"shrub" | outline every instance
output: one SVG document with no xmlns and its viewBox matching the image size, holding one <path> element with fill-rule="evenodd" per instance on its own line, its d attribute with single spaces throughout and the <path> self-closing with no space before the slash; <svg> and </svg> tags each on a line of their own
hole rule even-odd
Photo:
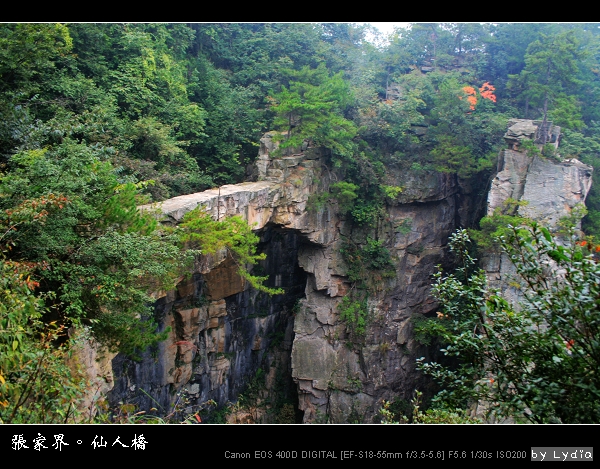
<svg viewBox="0 0 600 469">
<path fill-rule="evenodd" d="M 600 319 L 600 267 L 594 253 L 600 248 L 576 239 L 573 230 L 569 239 L 558 242 L 547 229 L 533 223 L 526 227 L 512 227 L 500 244 L 514 265 L 521 282 L 515 284 L 520 290 L 523 300 L 517 305 L 511 304 L 497 293 L 488 289 L 484 272 L 475 268 L 475 261 L 468 253 L 468 236 L 466 230 L 460 230 L 451 237 L 451 249 L 460 256 L 461 264 L 455 274 L 443 275 L 441 271 L 436 274 L 432 292 L 441 305 L 438 317 L 430 320 L 439 323 L 434 332 L 444 344 L 443 353 L 460 361 L 458 367 L 451 368 L 419 358 L 417 367 L 437 380 L 442 388 L 433 401 L 443 408 L 460 408 L 476 402 L 488 402 L 488 414 L 540 423 L 600 423 L 600 342 L 598 338 Z"/>
</svg>

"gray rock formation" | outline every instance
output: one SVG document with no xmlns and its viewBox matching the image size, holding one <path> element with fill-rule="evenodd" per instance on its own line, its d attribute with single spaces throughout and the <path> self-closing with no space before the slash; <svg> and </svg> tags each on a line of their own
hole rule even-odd
<svg viewBox="0 0 600 469">
<path fill-rule="evenodd" d="M 240 214 L 259 233 L 268 258 L 261 266 L 269 277 L 270 286 L 283 286 L 287 293 L 270 298 L 253 290 L 238 277 L 235 267 L 225 253 L 199 258 L 192 277 L 180 283 L 175 292 L 156 292 L 156 314 L 163 328 L 171 327 L 170 338 L 139 364 L 119 355 L 113 359 L 114 388 L 109 394 L 110 402 L 130 402 L 145 410 L 160 405 L 166 414 L 185 398 L 188 411 L 194 411 L 211 399 L 221 406 L 235 399 L 260 371 L 272 385 L 280 374 L 292 384 L 304 422 L 377 422 L 382 399 L 410 399 L 416 386 L 422 390 L 428 385 L 415 369 L 415 360 L 428 351 L 413 340 L 411 317 L 432 313 L 437 308 L 429 294 L 431 278 L 437 264 L 445 263 L 447 237 L 458 227 L 473 223 L 474 212 L 469 193 L 452 175 L 422 172 L 414 173 L 389 170 L 389 182 L 406 188 L 395 203 L 388 207 L 389 217 L 374 233 L 354 227 L 339 214 L 335 202 L 313 211 L 308 206 L 309 196 L 328 190 L 336 175 L 326 167 L 322 149 L 306 148 L 300 153 L 274 158 L 272 154 L 276 147 L 268 133 L 261 141 L 255 181 L 168 199 L 157 206 L 143 206 L 142 210 L 155 210 L 166 224 L 177 224 L 186 213 L 200 205 L 216 219 Z M 339 317 L 338 304 L 351 288 L 341 250 L 342 244 L 349 241 L 358 246 L 366 244 L 368 234 L 382 241 L 390 252 L 397 273 L 377 280 L 378 288 L 368 297 L 368 330 L 361 344 L 350 345 L 350 333 Z"/>
<path fill-rule="evenodd" d="M 349 223 L 331 200 L 319 209 L 310 206 L 310 196 L 327 191 L 337 176 L 327 166 L 323 150 L 303 147 L 290 156 L 272 157 L 276 146 L 269 133 L 262 140 L 255 173 L 255 181 L 173 198 L 155 206 L 143 206 L 143 210 L 156 210 L 165 223 L 177 224 L 187 212 L 200 205 L 216 219 L 241 214 L 261 237 L 260 248 L 269 256 L 259 267 L 269 278 L 268 285 L 284 287 L 286 294 L 269 297 L 254 290 L 237 275 L 234 263 L 225 252 L 199 258 L 191 278 L 182 281 L 174 292 L 156 292 L 156 314 L 162 329 L 171 326 L 170 338 L 139 364 L 119 355 L 112 360 L 114 388 L 109 393 L 110 402 L 130 402 L 145 411 L 158 404 L 166 415 L 176 407 L 185 414 L 199 410 L 211 399 L 221 406 L 234 401 L 258 378 L 268 388 L 295 398 L 302 422 L 377 422 L 382 400 L 411 399 L 416 388 L 426 392 L 430 384 L 416 369 L 416 359 L 430 352 L 413 338 L 413 319 L 422 315 L 433 315 L 437 307 L 429 291 L 437 264 L 449 267 L 447 239 L 457 228 L 473 226 L 485 212 L 485 199 L 477 200 L 480 192 L 449 174 L 388 168 L 387 183 L 405 188 L 396 201 L 387 205 L 387 218 L 368 230 Z M 536 137 L 536 125 L 530 121 L 514 121 L 506 137 L 513 148 L 502 153 L 499 170 L 487 199 L 488 214 L 509 198 L 529 201 L 522 214 L 543 220 L 550 226 L 585 198 L 591 182 L 591 169 L 576 161 L 561 162 L 529 157 L 517 150 L 522 139 Z M 358 341 L 341 318 L 337 307 L 352 287 L 342 249 L 346 242 L 359 247 L 365 246 L 369 238 L 378 240 L 391 253 L 393 275 L 372 272 L 372 287 L 367 300 L 367 326 L 365 335 Z M 489 277 L 498 283 L 504 281 L 507 263 L 499 255 L 486 260 Z M 239 416 L 237 421 L 274 421 L 265 408 Z"/>
<path fill-rule="evenodd" d="M 501 152 L 499 159 L 497 176 L 493 179 L 488 196 L 487 215 L 492 216 L 496 210 L 503 210 L 508 199 L 524 203 L 517 208 L 517 215 L 535 220 L 555 233 L 558 229 L 560 219 L 569 216 L 576 205 L 584 203 L 592 182 L 592 168 L 575 159 L 561 161 L 537 155 L 530 156 L 519 144 L 524 139 L 534 139 L 538 133 L 539 121 L 521 120 L 513 120 L 505 136 L 510 148 Z M 487 271 L 490 286 L 499 290 L 516 305 L 519 297 L 518 291 L 509 285 L 515 280 L 515 270 L 507 256 L 498 252 L 489 254 L 482 259 L 483 268 Z M 557 141 L 558 128 L 552 127 L 552 133 Z"/>
<path fill-rule="evenodd" d="M 436 306 L 429 293 L 432 275 L 438 263 L 446 263 L 446 245 L 448 236 L 458 227 L 471 224 L 475 212 L 468 188 L 462 187 L 454 176 L 426 172 L 414 173 L 389 170 L 389 182 L 405 188 L 396 202 L 388 207 L 389 218 L 378 228 L 376 236 L 389 250 L 395 265 L 395 276 L 377 279 L 379 288 L 371 293 L 368 302 L 368 332 L 359 346 L 349 346 L 350 337 L 346 325 L 339 319 L 338 304 L 352 286 L 347 279 L 347 268 L 340 250 L 345 240 L 361 246 L 366 243 L 367 231 L 352 226 L 338 214 L 334 204 L 315 212 L 307 212 L 305 204 L 311 189 L 319 191 L 329 188 L 331 174 L 323 169 L 318 151 L 309 149 L 304 158 L 296 156 L 267 160 L 264 152 L 261 157 L 267 163 L 259 174 L 272 181 L 275 176 L 282 178 L 295 188 L 285 197 L 297 205 L 275 210 L 277 217 L 271 217 L 272 223 L 296 229 L 304 240 L 298 252 L 298 264 L 308 275 L 306 289 L 294 322 L 294 340 L 291 357 L 291 372 L 299 393 L 299 407 L 304 413 L 304 421 L 369 422 L 378 421 L 378 410 L 383 399 L 410 399 L 416 387 L 423 389 L 428 385 L 415 369 L 415 359 L 428 353 L 412 337 L 412 317 L 433 313 Z M 308 166 L 311 180 L 319 180 L 319 185 L 306 191 L 308 178 L 299 182 L 296 166 Z"/>
</svg>

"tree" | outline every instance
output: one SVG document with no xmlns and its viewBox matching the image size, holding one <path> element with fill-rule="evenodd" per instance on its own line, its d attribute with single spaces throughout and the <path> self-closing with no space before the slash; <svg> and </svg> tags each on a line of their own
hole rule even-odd
<svg viewBox="0 0 600 469">
<path fill-rule="evenodd" d="M 449 30 L 440 23 L 416 23 L 411 25 L 410 29 L 403 41 L 410 54 L 414 59 L 415 64 L 419 66 L 431 66 L 435 70 L 442 68 L 451 63 L 454 45 L 453 37 Z"/>
<path fill-rule="evenodd" d="M 63 327 L 53 324 L 48 325 L 43 323 L 41 319 L 46 312 L 42 299 L 33 292 L 39 284 L 31 278 L 31 266 L 26 263 L 11 262 L 0 253 L 0 424 L 11 423 L 66 423 L 73 420 L 77 412 L 77 401 L 83 394 L 85 384 L 81 376 L 67 365 L 68 343 L 57 347 L 52 343 L 64 335 Z"/>
<path fill-rule="evenodd" d="M 239 216 L 233 216 L 221 221 L 212 219 L 210 215 L 200 208 L 196 208 L 184 216 L 181 224 L 178 228 L 181 241 L 191 248 L 196 248 L 201 254 L 212 254 L 225 249 L 238 266 L 238 274 L 246 280 L 256 289 L 271 295 L 284 293 L 283 288 L 272 288 L 263 284 L 269 278 L 252 275 L 249 268 L 267 257 L 265 253 L 257 253 L 259 238 L 245 220 Z"/>
<path fill-rule="evenodd" d="M 465 407 L 475 403 L 487 403 L 487 414 L 540 423 L 556 422 L 569 423 L 600 423 L 600 336 L 600 265 L 595 253 L 600 250 L 585 241 L 578 241 L 572 230 L 569 239 L 558 241 L 547 229 L 533 223 L 523 228 L 512 227 L 500 243 L 517 270 L 518 278 L 512 285 L 520 290 L 522 301 L 516 306 L 487 287 L 485 273 L 475 267 L 475 261 L 468 253 L 469 237 L 464 229 L 451 236 L 450 247 L 459 256 L 460 266 L 454 274 L 444 275 L 440 272 L 436 273 L 433 294 L 440 303 L 438 317 L 423 322 L 417 329 L 419 334 L 437 337 L 443 345 L 442 352 L 459 363 L 454 367 L 419 359 L 419 368 L 436 379 L 443 388 L 433 400 L 437 405 L 448 408 Z"/>
<path fill-rule="evenodd" d="M 63 209 L 68 200 L 63 196 L 50 194 L 25 200 L 0 214 L 0 423 L 66 423 L 78 414 L 77 402 L 83 395 L 85 384 L 78 372 L 70 367 L 67 362 L 71 340 L 66 338 L 66 326 L 55 320 L 48 323 L 45 319 L 54 312 L 45 305 L 54 298 L 54 292 L 39 293 L 40 279 L 36 274 L 39 269 L 48 269 L 48 263 L 9 258 L 15 245 L 16 233 L 44 223 L 52 211 Z"/>
<path fill-rule="evenodd" d="M 54 68 L 54 58 L 69 53 L 72 47 L 72 41 L 67 27 L 61 24 L 23 24 L 3 24 L 0 28 L 0 92 L 4 92 L 11 86 L 27 84 L 30 92 L 35 91 L 34 80 L 42 75 L 44 71 Z"/>
<path fill-rule="evenodd" d="M 199 58 L 194 61 L 194 78 L 190 87 L 193 92 L 193 98 L 201 103 L 206 112 L 205 136 L 190 146 L 190 153 L 194 155 L 201 169 L 206 171 L 217 184 L 236 183 L 241 181 L 245 174 L 245 166 L 256 153 L 256 144 L 265 128 L 263 95 L 259 95 L 258 85 L 244 87 L 240 85 L 234 86 L 229 82 L 230 75 L 224 70 L 216 69 L 207 59 Z"/>
<path fill-rule="evenodd" d="M 584 54 L 579 48 L 579 44 L 573 31 L 567 31 L 556 35 L 549 35 L 541 34 L 539 39 L 533 42 L 528 46 L 525 58 L 525 68 L 517 75 L 511 75 L 511 80 L 525 84 L 523 94 L 528 102 L 542 106 L 541 113 L 543 117 L 541 143 L 547 143 L 546 125 L 547 121 L 549 104 L 562 93 L 580 82 L 576 78 L 578 71 L 578 62 Z"/>
<path fill-rule="evenodd" d="M 469 177 L 476 173 L 490 168 L 499 148 L 503 145 L 502 137 L 506 128 L 506 119 L 502 114 L 493 112 L 496 100 L 494 86 L 487 82 L 475 87 L 460 81 L 457 74 L 438 74 L 434 72 L 430 74 L 432 79 L 439 80 L 438 87 L 429 117 L 431 124 L 425 136 L 426 143 L 431 145 L 429 156 L 437 171 L 456 173 L 461 177 Z"/>
<path fill-rule="evenodd" d="M 342 79 L 342 71 L 330 77 L 324 64 L 320 64 L 317 68 L 304 67 L 298 72 L 289 69 L 290 82 L 288 87 L 283 86 L 281 91 L 273 95 L 273 108 L 277 115 L 274 124 L 278 127 L 284 129 L 288 132 L 280 146 L 283 149 L 300 147 L 303 141 L 307 139 L 312 140 L 315 145 L 326 147 L 341 155 L 349 155 L 352 151 L 352 139 L 356 134 L 356 127 L 352 122 L 344 117 L 342 113 L 352 103 L 352 97 L 347 83 Z"/>
<path fill-rule="evenodd" d="M 9 261 L 30 265 L 31 276 L 37 278 L 36 296 L 43 299 L 44 308 L 60 319 L 59 325 L 92 325 L 92 334 L 117 349 L 131 354 L 161 340 L 152 321 L 151 292 L 161 288 L 172 288 L 178 279 L 181 254 L 176 238 L 162 235 L 156 229 L 156 220 L 149 214 L 139 212 L 136 205 L 137 188 L 133 183 L 119 184 L 113 167 L 99 155 L 96 149 L 69 140 L 50 149 L 21 152 L 11 158 L 10 171 L 0 176 L 0 228 L 3 234 L 1 244 Z M 139 321 L 140 317 L 147 317 L 148 321 Z"/>
<path fill-rule="evenodd" d="M 35 118 L 30 109 L 38 98 L 37 94 L 44 88 L 44 81 L 55 69 L 55 59 L 68 55 L 72 47 L 72 41 L 66 26 L 59 24 L 1 24 L 0 29 L 0 165 L 4 162 L 14 150 L 14 146 L 20 144 L 35 125 Z"/>
<path fill-rule="evenodd" d="M 427 100 L 431 100 L 434 92 L 431 82 L 428 78 L 415 72 L 401 76 L 396 82 L 401 91 L 397 98 L 384 100 L 378 99 L 376 94 L 369 102 L 361 103 L 356 121 L 359 125 L 359 134 L 373 148 L 377 148 L 377 152 L 383 154 L 390 154 L 399 149 L 404 149 L 411 144 L 416 144 L 420 142 L 412 130 L 415 125 L 423 126 L 425 122 L 424 112 L 428 105 Z"/>
</svg>

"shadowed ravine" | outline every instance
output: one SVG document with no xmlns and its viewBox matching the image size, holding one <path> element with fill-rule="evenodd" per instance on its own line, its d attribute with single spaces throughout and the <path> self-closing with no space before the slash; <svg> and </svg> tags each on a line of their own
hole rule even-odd
<svg viewBox="0 0 600 469">
<path fill-rule="evenodd" d="M 192 276 L 179 284 L 176 291 L 157 293 L 155 309 L 162 328 L 171 327 L 170 338 L 138 363 L 117 355 L 112 361 L 114 385 L 108 393 L 110 404 L 131 403 L 141 410 L 156 409 L 165 416 L 177 409 L 182 416 L 199 411 L 209 419 L 219 419 L 216 410 L 240 400 L 245 403 L 231 419 L 241 422 L 276 422 L 282 420 L 282 409 L 288 409 L 287 419 L 300 422 L 367 423 L 378 422 L 378 410 L 383 399 L 410 399 L 416 388 L 427 393 L 430 383 L 416 370 L 415 359 L 430 354 L 426 347 L 414 340 L 412 318 L 434 314 L 437 306 L 430 294 L 431 279 L 437 265 L 452 267 L 447 246 L 448 236 L 459 227 L 476 227 L 479 219 L 507 197 L 517 193 L 529 196 L 528 213 L 556 220 L 585 198 L 591 182 L 590 168 L 578 162 L 540 162 L 517 164 L 515 158 L 531 158 L 511 149 L 501 154 L 500 172 L 491 183 L 469 184 L 453 175 L 433 172 L 388 172 L 395 184 L 404 188 L 396 201 L 387 205 L 387 218 L 371 231 L 353 225 L 338 213 L 335 202 L 314 210 L 307 203 L 310 195 L 328 190 L 333 177 L 319 149 L 308 148 L 305 152 L 282 158 L 270 158 L 273 146 L 268 133 L 262 140 L 257 165 L 257 181 L 169 199 L 160 205 L 166 223 L 176 224 L 185 214 L 200 204 L 216 219 L 239 214 L 260 234 L 260 250 L 268 255 L 252 272 L 268 276 L 267 286 L 282 287 L 286 293 L 270 297 L 248 286 L 237 274 L 237 265 L 225 254 L 199 258 Z M 394 274 L 371 273 L 366 333 L 358 339 L 340 319 L 338 305 L 353 285 L 348 279 L 348 266 L 340 252 L 344 245 L 364 246 L 373 235 L 390 251 Z M 491 280 L 500 285 L 502 281 L 497 259 L 486 259 Z M 541 166 L 547 183 L 543 190 L 533 188 Z M 526 185 L 514 188 L 515 180 Z M 296 410 L 290 418 L 290 405 Z M 527 172 L 536 167 L 536 175 Z"/>
</svg>

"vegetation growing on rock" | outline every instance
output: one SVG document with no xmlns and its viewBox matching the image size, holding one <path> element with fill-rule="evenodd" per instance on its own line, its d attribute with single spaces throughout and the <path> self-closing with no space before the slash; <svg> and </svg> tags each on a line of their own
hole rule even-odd
<svg viewBox="0 0 600 469">
<path fill-rule="evenodd" d="M 574 157 L 596 168 L 600 167 L 600 84 L 597 48 L 600 41 L 597 24 L 487 24 L 427 23 L 396 31 L 382 48 L 366 40 L 370 27 L 347 24 L 216 24 L 51 24 L 0 24 L 0 257 L 3 287 L 0 297 L 0 422 L 69 420 L 81 388 L 79 375 L 64 365 L 70 344 L 67 328 L 85 325 L 102 344 L 134 356 L 165 338 L 156 328 L 151 292 L 173 289 L 196 254 L 228 249 L 250 285 L 271 295 L 281 291 L 263 286 L 263 277 L 251 273 L 249 266 L 262 259 L 255 249 L 259 239 L 240 218 L 215 221 L 197 211 L 189 214 L 178 229 L 161 228 L 150 213 L 138 211 L 138 206 L 245 180 L 264 132 L 278 130 L 282 153 L 289 153 L 309 144 L 328 148 L 324 164 L 332 179 L 327 192 L 310 199 L 316 211 L 332 206 L 354 229 L 343 247 L 351 293 L 341 302 L 340 313 L 357 343 L 368 326 L 368 297 L 394 275 L 394 261 L 388 248 L 395 232 L 386 215 L 410 188 L 397 185 L 390 172 L 420 175 L 434 173 L 470 184 L 479 191 L 494 172 L 509 118 L 522 117 L 562 126 L 560 148 L 531 146 L 532 154 L 560 161 Z M 574 275 L 590 276 L 594 271 L 593 255 L 574 243 L 562 251 L 541 232 L 512 231 L 506 226 L 524 221 L 509 207 L 482 220 L 476 237 L 482 250 L 516 247 L 531 256 L 556 252 L 558 264 L 568 258 Z M 535 421 L 584 421 L 579 406 L 563 396 L 566 383 L 540 397 L 523 398 Z M 591 189 L 582 228 L 587 236 L 600 236 L 600 197 L 595 187 Z M 587 358 L 597 352 L 576 344 L 550 357 L 552 373 L 570 373 L 573 353 Z M 565 415 L 544 402 L 548 399 L 562 402 L 570 413 Z M 41 386 L 50 389 L 44 402 L 33 397 Z M 580 387 L 593 386 L 594 377 L 581 377 Z M 569 343 L 577 327 L 568 333 L 555 332 Z M 407 237 L 411 232 L 409 223 L 396 233 Z M 511 401 L 511 409 L 522 413 L 521 404 Z"/>
</svg>

